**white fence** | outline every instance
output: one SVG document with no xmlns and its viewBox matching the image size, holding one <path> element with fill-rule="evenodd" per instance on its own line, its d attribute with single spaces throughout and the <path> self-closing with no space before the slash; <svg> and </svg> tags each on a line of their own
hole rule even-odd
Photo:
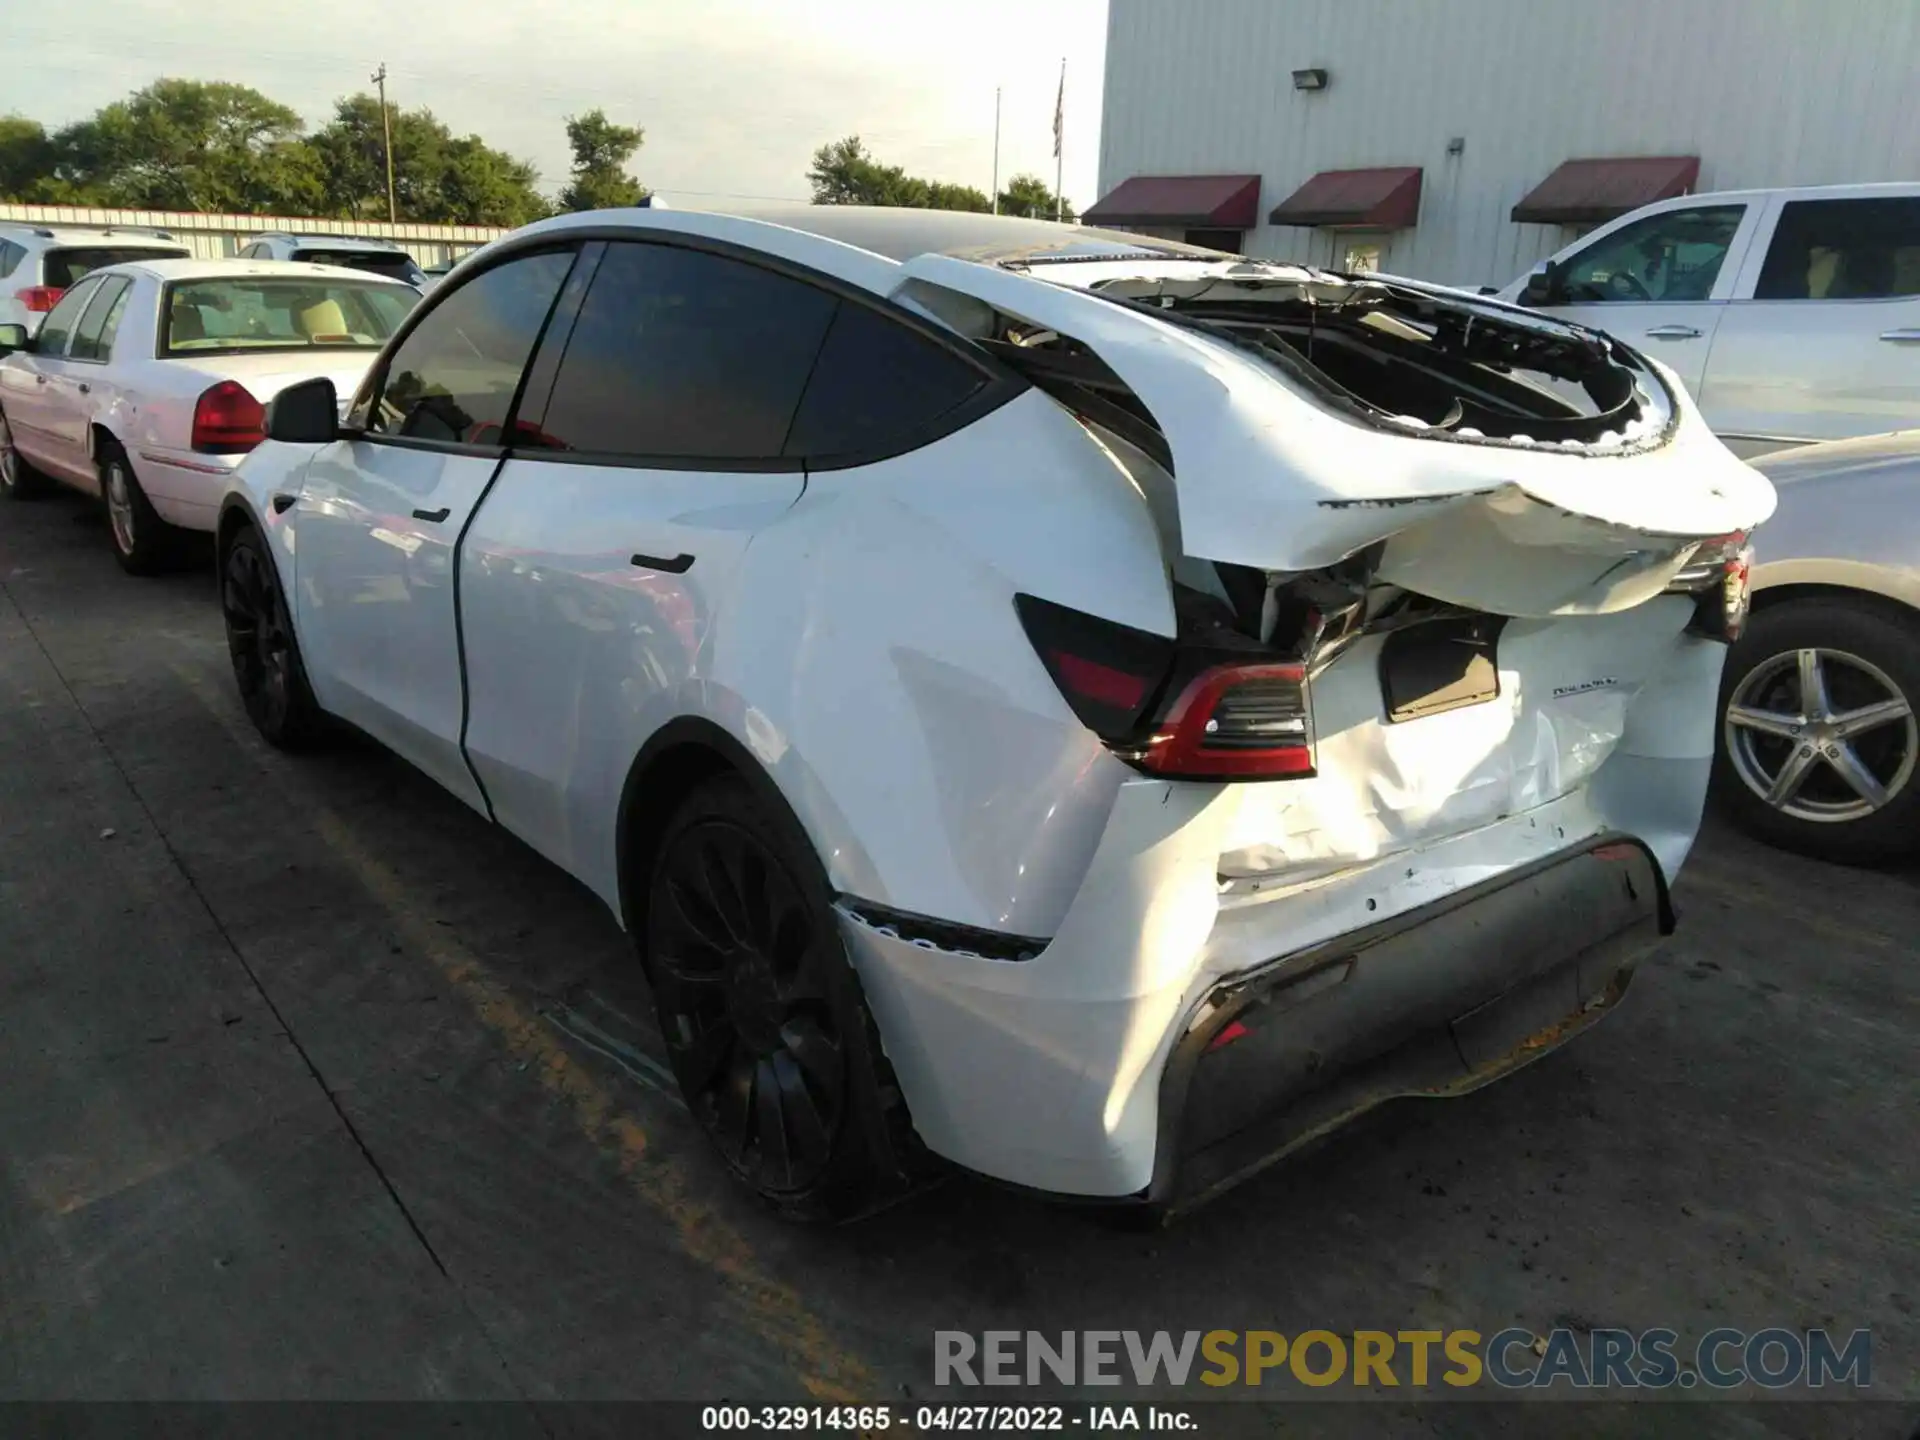
<svg viewBox="0 0 1920 1440">
<path fill-rule="evenodd" d="M 0 222 L 44 226 L 165 229 L 200 258 L 232 257 L 250 238 L 266 232 L 342 235 L 389 240 L 407 249 L 424 268 L 453 260 L 507 232 L 503 228 L 353 221 L 304 218 L 14 204 L 0 202 Z"/>
</svg>

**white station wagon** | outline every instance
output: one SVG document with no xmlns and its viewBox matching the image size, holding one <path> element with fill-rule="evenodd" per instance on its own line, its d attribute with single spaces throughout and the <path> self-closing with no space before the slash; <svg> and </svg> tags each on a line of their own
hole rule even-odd
<svg viewBox="0 0 1920 1440">
<path fill-rule="evenodd" d="M 804 206 L 752 217 L 635 208 L 550 219 L 492 244 L 429 294 L 341 412 L 327 380 L 285 389 L 223 503 L 218 564 L 239 694 L 263 736 L 292 748 L 347 720 L 584 882 L 633 934 L 679 1085 L 728 1166 L 788 1214 L 838 1217 L 869 1204 L 927 1152 L 1002 1181 L 1080 1198 L 1177 1208 L 1392 1096 L 1460 1093 L 1519 1067 L 1608 1013 L 1673 917 L 1665 893 L 1694 840 L 1713 754 L 1715 685 L 1746 603 L 1745 532 L 1773 509 L 1771 486 L 1712 437 L 1672 374 L 1603 336 L 1478 298 L 1009 217 Z"/>
<path fill-rule="evenodd" d="M 264 405 L 288 384 L 323 375 L 350 391 L 420 297 L 411 286 L 358 272 L 303 264 L 167 259 L 119 264 L 91 272 L 64 294 L 32 337 L 20 326 L 0 325 L 0 495 L 29 499 L 50 479 L 105 499 L 115 555 L 129 573 L 149 573 L 164 562 L 181 531 L 211 532 L 232 469 L 264 436 Z"/>
</svg>

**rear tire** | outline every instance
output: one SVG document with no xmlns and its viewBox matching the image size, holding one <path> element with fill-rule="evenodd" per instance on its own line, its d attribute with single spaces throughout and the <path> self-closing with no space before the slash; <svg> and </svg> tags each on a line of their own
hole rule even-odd
<svg viewBox="0 0 1920 1440">
<path fill-rule="evenodd" d="M 47 488 L 47 481 L 13 446 L 12 434 L 4 413 L 0 413 L 0 495 L 9 500 L 29 500 L 44 494 Z"/>
<path fill-rule="evenodd" d="M 327 736 L 328 724 L 311 691 L 276 570 L 260 533 L 250 523 L 238 532 L 219 553 L 220 591 L 231 662 L 243 703 L 258 732 L 274 747 L 292 752 L 312 748 Z"/>
<path fill-rule="evenodd" d="M 1920 725 L 1920 623 L 1870 599 L 1821 598 L 1786 602 L 1758 611 L 1727 659 L 1722 681 L 1715 763 L 1715 791 L 1724 808 L 1741 827 L 1766 843 L 1837 863 L 1866 864 L 1896 859 L 1920 849 Z M 1846 716 L 1883 717 L 1846 735 Z"/>
<path fill-rule="evenodd" d="M 124 452 L 116 443 L 104 442 L 100 449 L 98 461 L 102 502 L 107 514 L 110 542 L 120 567 L 128 574 L 146 577 L 160 572 L 176 552 L 179 532 L 160 518 L 145 495 Z"/>
<path fill-rule="evenodd" d="M 909 1127 L 817 861 L 797 824 L 760 799 L 745 780 L 730 774 L 705 783 L 688 796 L 666 828 L 649 878 L 642 952 L 673 1071 L 690 1110 L 733 1174 L 785 1217 L 808 1221 L 845 1220 L 874 1207 L 902 1172 L 897 1140 Z"/>
</svg>

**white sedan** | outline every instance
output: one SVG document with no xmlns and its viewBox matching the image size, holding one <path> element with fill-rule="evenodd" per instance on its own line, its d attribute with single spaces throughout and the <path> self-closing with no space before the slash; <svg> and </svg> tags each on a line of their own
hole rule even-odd
<svg viewBox="0 0 1920 1440">
<path fill-rule="evenodd" d="M 243 456 L 263 439 L 264 404 L 288 384 L 321 376 L 350 391 L 420 296 L 410 286 L 345 270 L 306 264 L 179 260 L 122 263 L 93 272 L 65 293 L 34 337 L 15 326 L 0 326 L 0 495 L 29 498 L 50 478 L 106 500 L 114 553 L 130 573 L 149 573 L 163 563 L 179 531 L 211 532 L 231 473 Z"/>
<path fill-rule="evenodd" d="M 756 217 L 642 209 L 556 217 L 497 242 L 432 291 L 375 365 L 342 419 L 325 380 L 284 390 L 226 499 L 218 536 L 224 610 L 240 696 L 268 741 L 297 748 L 338 718 L 371 735 L 585 883 L 632 934 L 680 1087 L 728 1166 L 782 1211 L 811 1218 L 860 1210 L 932 1155 L 1011 1184 L 1080 1198 L 1177 1208 L 1392 1096 L 1457 1094 L 1521 1066 L 1608 1013 L 1673 918 L 1666 890 L 1694 840 L 1714 750 L 1716 681 L 1746 605 L 1745 532 L 1773 509 L 1772 487 L 1714 439 L 1670 372 L 1597 334 L 1474 297 L 1009 217 L 807 206 Z"/>
</svg>

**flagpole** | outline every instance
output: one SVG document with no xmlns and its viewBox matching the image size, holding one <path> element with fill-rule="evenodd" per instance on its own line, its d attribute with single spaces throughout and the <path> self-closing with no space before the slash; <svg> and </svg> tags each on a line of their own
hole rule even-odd
<svg viewBox="0 0 1920 1440">
<path fill-rule="evenodd" d="M 993 194 L 992 212 L 997 216 L 1000 212 L 998 179 L 999 165 L 1001 117 L 1001 88 L 996 86 L 995 118 L 993 160 Z"/>
<path fill-rule="evenodd" d="M 1063 56 L 1059 88 L 1057 93 L 1055 139 L 1056 169 L 1056 223 L 1064 220 L 1063 176 L 1064 124 L 1064 83 L 1067 63 Z"/>
</svg>

